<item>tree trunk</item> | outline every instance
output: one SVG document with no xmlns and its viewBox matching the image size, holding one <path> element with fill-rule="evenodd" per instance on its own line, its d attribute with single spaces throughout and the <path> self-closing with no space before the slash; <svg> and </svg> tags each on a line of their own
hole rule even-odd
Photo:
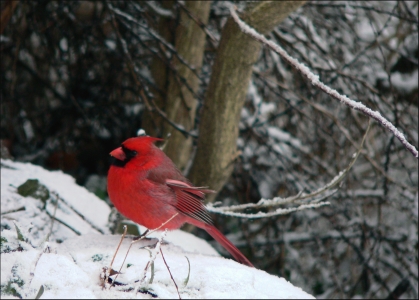
<svg viewBox="0 0 419 300">
<path fill-rule="evenodd" d="M 177 74 L 170 70 L 161 62 L 156 62 L 153 66 L 153 76 L 159 88 L 166 91 L 165 99 L 156 96 L 156 102 L 165 113 L 170 120 L 182 126 L 188 131 L 193 129 L 196 111 L 197 101 L 193 93 L 197 93 L 199 86 L 199 79 L 197 75 L 200 71 L 202 64 L 205 42 L 205 33 L 185 11 L 181 8 L 179 24 L 176 27 L 174 44 L 178 54 L 190 66 L 194 69 L 195 73 L 180 61 L 175 55 L 171 62 L 171 66 L 175 69 Z M 191 137 L 186 137 L 166 122 L 162 121 L 160 117 L 148 114 L 145 118 L 145 122 L 143 127 L 149 135 L 161 135 L 164 139 L 169 132 L 171 135 L 169 142 L 164 150 L 166 153 L 181 170 L 184 167 L 190 156 L 192 145 L 192 141 Z M 185 7 L 190 13 L 200 19 L 203 24 L 208 23 L 211 1 L 185 1 Z M 168 32 L 167 23 L 163 23 L 160 29 L 163 32 Z M 193 94 L 188 88 L 179 78 L 183 78 L 188 86 L 192 89 Z"/>
<path fill-rule="evenodd" d="M 257 61 L 261 47 L 259 43 L 243 33 L 233 19 L 229 18 L 223 29 L 208 88 L 206 94 L 200 120 L 197 151 L 189 177 L 196 186 L 208 186 L 212 189 L 219 191 L 228 179 L 233 169 L 234 161 L 237 156 L 236 143 L 238 136 L 238 128 L 240 113 L 244 103 L 253 65 Z M 290 14 L 306 2 L 300 1 L 266 1 L 250 3 L 240 18 L 263 35 L 270 31 Z M 215 195 L 211 195 L 208 199 L 213 202 Z"/>
<path fill-rule="evenodd" d="M 205 32 L 188 16 L 186 12 L 182 10 L 180 16 L 180 23 L 176 30 L 176 38 L 175 45 L 179 55 L 195 70 L 196 74 L 189 68 L 183 64 L 176 58 L 174 58 L 174 65 L 179 75 L 170 74 L 168 92 L 166 102 L 166 110 L 168 118 L 178 124 L 183 126 L 185 130 L 189 131 L 194 128 L 197 102 L 194 95 L 197 93 L 199 86 L 199 75 L 202 64 L 205 47 Z M 171 137 L 165 149 L 166 154 L 173 160 L 178 167 L 182 169 L 186 164 L 190 156 L 192 147 L 192 137 L 186 137 L 167 123 L 165 123 L 164 130 L 164 136 L 171 132 Z M 185 6 L 191 13 L 199 18 L 203 24 L 207 24 L 210 10 L 211 1 L 186 1 Z M 178 76 L 183 77 L 188 85 L 194 93 L 189 90 L 186 85 L 181 83 Z"/>
</svg>

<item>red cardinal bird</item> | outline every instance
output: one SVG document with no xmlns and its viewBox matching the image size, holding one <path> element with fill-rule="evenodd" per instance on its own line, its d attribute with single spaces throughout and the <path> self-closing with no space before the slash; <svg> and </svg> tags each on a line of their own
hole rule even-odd
<svg viewBox="0 0 419 300">
<path fill-rule="evenodd" d="M 217 241 L 239 262 L 245 265 L 253 267 L 250 261 L 219 231 L 215 228 L 203 202 L 206 193 L 212 193 L 213 191 L 200 187 L 194 187 L 181 173 L 163 151 L 154 145 L 154 141 L 161 141 L 161 139 L 147 136 L 130 138 L 123 142 L 121 146 L 109 153 L 114 159 L 108 173 L 108 193 L 111 200 L 120 213 L 137 223 L 151 229 L 155 229 L 165 223 L 159 230 L 171 230 L 180 228 L 185 223 L 189 223 L 207 231 Z M 168 222 L 166 222 L 175 215 L 177 215 Z"/>
</svg>

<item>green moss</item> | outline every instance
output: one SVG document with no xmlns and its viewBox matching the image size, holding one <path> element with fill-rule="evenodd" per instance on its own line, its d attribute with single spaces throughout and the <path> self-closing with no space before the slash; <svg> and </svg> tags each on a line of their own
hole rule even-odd
<svg viewBox="0 0 419 300">
<path fill-rule="evenodd" d="M 49 192 L 49 191 L 44 185 L 40 184 L 38 179 L 28 179 L 28 180 L 17 188 L 18 193 L 23 196 L 26 197 L 30 196 L 36 199 L 39 199 L 44 202 L 50 197 Z"/>
<path fill-rule="evenodd" d="M 101 254 L 96 254 L 92 256 L 92 260 L 95 262 L 100 261 L 103 259 L 103 255 Z"/>
<path fill-rule="evenodd" d="M 1 236 L 0 239 L 0 248 L 2 248 L 4 244 L 8 242 L 8 241 L 5 237 Z"/>
<path fill-rule="evenodd" d="M 16 265 L 14 266 L 13 266 L 11 271 L 12 275 L 12 278 L 6 283 L 8 284 L 2 285 L 0 286 L 0 290 L 2 295 L 11 295 L 22 299 L 22 297 L 19 292 L 20 288 L 26 283 L 17 275 L 17 270 L 18 266 Z"/>
</svg>

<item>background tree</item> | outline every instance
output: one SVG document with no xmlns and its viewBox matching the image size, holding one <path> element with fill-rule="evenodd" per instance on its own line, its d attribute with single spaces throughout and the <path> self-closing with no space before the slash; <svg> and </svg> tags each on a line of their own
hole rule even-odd
<svg viewBox="0 0 419 300">
<path fill-rule="evenodd" d="M 408 141 L 418 147 L 418 53 L 417 2 L 357 2 L 311 1 L 298 8 L 303 2 L 218 2 L 64 1 L 21 1 L 16 4 L 7 25 L 3 27 L 6 2 L 2 2 L 1 71 L 1 140 L 16 159 L 63 170 L 74 175 L 80 184 L 87 184 L 93 175 L 106 176 L 108 153 L 127 137 L 135 135 L 138 128 L 145 127 L 150 134 L 164 137 L 171 132 L 166 151 L 195 183 L 220 190 L 214 201 L 222 201 L 224 205 L 258 202 L 261 198 L 285 197 L 314 191 L 326 184 L 348 165 L 353 153 L 357 151 L 368 123 L 367 117 L 341 104 L 315 87 L 274 52 L 244 35 L 230 18 L 229 5 L 236 4 L 243 20 L 264 34 L 313 71 L 325 84 L 379 112 L 405 134 Z M 258 220 L 250 220 L 216 215 L 215 220 L 257 267 L 284 277 L 320 298 L 353 297 L 377 298 L 398 296 L 418 298 L 417 242 L 418 176 L 417 161 L 396 138 L 374 122 L 360 157 L 338 190 L 329 199 L 331 206 Z"/>
<path fill-rule="evenodd" d="M 215 60 L 213 64 L 212 72 L 204 103 L 203 102 L 202 118 L 200 122 L 197 152 L 192 167 L 190 177 L 197 186 L 208 185 L 219 192 L 231 174 L 237 154 L 236 145 L 240 115 L 244 102 L 253 66 L 259 56 L 261 45 L 242 32 L 230 17 L 223 29 Z M 262 1 L 248 5 L 243 15 L 244 21 L 262 33 L 269 32 L 292 12 L 305 3 L 301 1 Z"/>
</svg>

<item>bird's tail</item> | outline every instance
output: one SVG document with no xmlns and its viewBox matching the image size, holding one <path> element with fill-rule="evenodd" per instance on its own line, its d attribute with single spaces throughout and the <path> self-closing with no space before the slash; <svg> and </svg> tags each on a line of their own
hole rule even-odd
<svg viewBox="0 0 419 300">
<path fill-rule="evenodd" d="M 235 260 L 242 264 L 252 267 L 254 267 L 252 263 L 233 245 L 221 232 L 212 225 L 206 224 L 204 225 L 206 226 L 198 226 L 205 230 L 219 243 L 235 258 Z"/>
</svg>

